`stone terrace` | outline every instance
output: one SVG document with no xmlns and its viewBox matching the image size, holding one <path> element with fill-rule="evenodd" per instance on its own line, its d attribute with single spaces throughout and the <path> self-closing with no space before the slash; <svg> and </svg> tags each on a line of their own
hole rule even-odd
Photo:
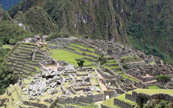
<svg viewBox="0 0 173 108">
<path fill-rule="evenodd" d="M 148 100 L 153 99 L 160 99 L 165 100 L 171 102 L 173 102 L 173 94 L 172 90 L 167 90 L 169 89 L 165 90 L 161 89 L 156 90 L 144 89 L 137 89 L 133 91 L 131 91 L 126 93 L 111 99 L 107 100 L 102 103 L 101 108 L 113 108 L 109 106 L 114 106 L 116 108 L 116 106 L 123 108 L 133 108 L 139 104 L 141 99 L 142 100 L 143 100 L 144 105 Z M 109 100 L 111 102 L 110 100 L 113 100 L 113 102 L 109 104 L 108 105 Z"/>
<path fill-rule="evenodd" d="M 18 78 L 28 78 L 26 77 L 31 76 L 40 71 L 39 68 L 38 62 L 41 60 L 45 59 L 46 58 L 45 56 L 34 43 L 18 43 L 10 53 L 8 57 L 7 56 L 7 61 L 6 61 L 10 68 L 11 67 L 13 70 L 15 75 L 16 74 Z"/>
</svg>

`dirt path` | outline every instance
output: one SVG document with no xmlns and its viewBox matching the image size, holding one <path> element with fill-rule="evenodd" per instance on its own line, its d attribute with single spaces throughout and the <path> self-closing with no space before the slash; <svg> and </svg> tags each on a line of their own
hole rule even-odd
<svg viewBox="0 0 173 108">
<path fill-rule="evenodd" d="M 100 86 L 102 91 L 108 90 L 105 85 L 105 84 L 100 81 L 99 80 L 99 84 Z M 104 79 L 97 71 L 96 69 L 95 71 L 97 75 L 98 75 L 99 79 Z"/>
</svg>

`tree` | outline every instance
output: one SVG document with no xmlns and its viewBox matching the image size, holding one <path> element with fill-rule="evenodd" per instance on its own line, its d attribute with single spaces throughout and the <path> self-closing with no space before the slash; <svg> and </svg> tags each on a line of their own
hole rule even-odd
<svg viewBox="0 0 173 108">
<path fill-rule="evenodd" d="M 14 84 L 15 82 L 15 77 L 11 69 L 6 65 L 5 61 L 4 57 L 5 59 L 6 53 L 7 55 L 10 49 L 6 49 L 0 48 L 0 86 L 1 84 L 0 89 L 0 94 L 3 94 L 8 86 L 11 84 Z"/>
<path fill-rule="evenodd" d="M 164 75 L 160 75 L 156 77 L 156 80 L 159 82 L 166 83 L 171 80 L 169 76 Z"/>
<path fill-rule="evenodd" d="M 97 62 L 100 62 L 101 65 L 105 64 L 107 61 L 108 60 L 104 57 L 103 53 L 98 59 Z"/>
<path fill-rule="evenodd" d="M 76 59 L 77 63 L 80 68 L 82 68 L 85 62 L 83 59 Z"/>
</svg>

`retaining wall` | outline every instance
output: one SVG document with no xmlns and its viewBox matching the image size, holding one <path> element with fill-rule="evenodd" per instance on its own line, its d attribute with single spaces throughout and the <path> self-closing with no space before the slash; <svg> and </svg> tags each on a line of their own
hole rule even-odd
<svg viewBox="0 0 173 108">
<path fill-rule="evenodd" d="M 115 98 L 114 101 L 114 105 L 116 105 L 122 108 L 134 108 L 134 105 L 131 105 L 122 101 Z"/>
</svg>

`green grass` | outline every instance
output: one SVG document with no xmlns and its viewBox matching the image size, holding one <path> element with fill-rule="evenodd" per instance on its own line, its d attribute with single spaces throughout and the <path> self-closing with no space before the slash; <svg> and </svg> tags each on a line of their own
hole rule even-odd
<svg viewBox="0 0 173 108">
<path fill-rule="evenodd" d="M 116 97 L 115 98 L 122 101 L 131 105 L 136 105 L 136 103 L 127 99 L 125 99 L 125 93 L 121 95 Z"/>
<path fill-rule="evenodd" d="M 94 71 L 89 75 L 96 75 L 95 71 Z"/>
<path fill-rule="evenodd" d="M 106 64 L 110 65 L 113 64 L 119 64 L 114 60 L 110 60 L 112 61 L 108 61 Z"/>
<path fill-rule="evenodd" d="M 67 104 L 65 105 L 73 106 L 79 108 L 85 108 L 85 107 L 80 105 L 74 104 Z"/>
<path fill-rule="evenodd" d="M 123 72 L 121 71 L 115 71 L 115 73 L 120 74 Z"/>
<path fill-rule="evenodd" d="M 173 95 L 173 90 L 169 89 L 135 89 L 137 90 L 133 90 L 138 93 L 142 93 L 150 95 L 161 93 L 172 95 Z"/>
<path fill-rule="evenodd" d="M 97 105 L 95 104 L 91 104 L 85 107 L 86 108 L 97 108 Z"/>
<path fill-rule="evenodd" d="M 112 63 L 116 64 L 118 63 L 116 61 L 112 59 L 113 60 L 109 60 L 106 62 L 114 62 Z"/>
<path fill-rule="evenodd" d="M 52 49 L 51 51 L 50 49 L 51 55 L 55 60 L 64 61 L 66 62 L 74 65 L 77 66 L 77 63 L 75 59 L 81 58 L 85 57 L 84 56 L 70 52 L 71 51 L 61 50 Z M 92 62 L 85 60 L 85 61 L 84 65 L 88 65 L 93 64 Z"/>
<path fill-rule="evenodd" d="M 149 65 L 153 65 L 156 64 L 154 60 L 153 61 L 149 63 Z"/>
<path fill-rule="evenodd" d="M 99 85 L 99 83 L 97 79 L 98 78 L 93 78 L 92 76 L 91 80 L 92 78 L 92 84 L 95 85 Z"/>
<path fill-rule="evenodd" d="M 97 54 L 86 51 L 82 51 L 77 48 L 70 46 L 67 47 L 75 50 L 80 53 L 83 53 L 92 55 L 96 57 L 100 57 L 100 55 L 97 55 Z M 86 49 L 87 49 L 87 48 L 86 47 Z"/>
<path fill-rule="evenodd" d="M 102 104 L 108 106 L 106 107 L 115 108 L 121 108 L 115 105 L 114 104 L 114 98 L 110 98 L 112 99 L 105 100 Z"/>
<path fill-rule="evenodd" d="M 2 48 L 7 49 L 7 48 L 11 49 L 14 48 L 10 45 L 6 44 L 7 45 L 3 45 Z"/>
<path fill-rule="evenodd" d="M 93 52 L 94 52 L 94 48 L 87 47 L 77 44 L 72 43 L 69 45 L 72 45 L 83 49 L 87 49 L 92 51 Z"/>
<path fill-rule="evenodd" d="M 121 77 L 127 78 L 133 81 L 137 81 L 137 80 L 131 77 L 124 74 L 124 73 L 120 74 L 123 76 Z"/>
<path fill-rule="evenodd" d="M 155 85 L 152 85 L 147 87 L 150 89 L 161 89 L 159 87 Z"/>
</svg>

